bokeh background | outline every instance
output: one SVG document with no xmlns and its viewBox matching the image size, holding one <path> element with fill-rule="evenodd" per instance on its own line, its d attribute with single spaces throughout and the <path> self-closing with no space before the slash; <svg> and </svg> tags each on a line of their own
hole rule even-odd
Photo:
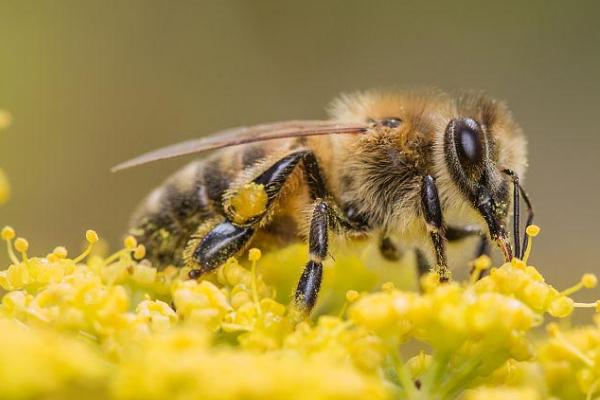
<svg viewBox="0 0 600 400">
<path fill-rule="evenodd" d="M 583 271 L 600 271 L 599 219 L 600 131 L 598 120 L 600 101 L 600 9 L 597 2 L 521 1 L 510 2 L 322 1 L 283 2 L 279 1 L 41 1 L 1 0 L 0 5 L 0 109 L 10 109 L 15 121 L 8 131 L 0 133 L 0 164 L 11 177 L 14 192 L 10 203 L 0 208 L 0 225 L 10 224 L 31 241 L 33 253 L 44 254 L 59 243 L 77 249 L 87 228 L 92 227 L 116 245 L 125 229 L 129 214 L 139 200 L 163 178 L 190 159 L 172 160 L 116 174 L 109 173 L 109 167 L 141 152 L 226 127 L 293 118 L 322 118 L 326 104 L 340 92 L 377 87 L 437 86 L 445 90 L 480 89 L 507 101 L 529 138 L 530 167 L 525 185 L 536 203 L 537 221 L 544 231 L 535 243 L 534 261 L 553 283 L 575 282 Z"/>
</svg>

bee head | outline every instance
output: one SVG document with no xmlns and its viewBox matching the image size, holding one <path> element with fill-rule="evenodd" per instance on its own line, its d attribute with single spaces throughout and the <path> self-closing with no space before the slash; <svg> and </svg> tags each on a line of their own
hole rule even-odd
<svg viewBox="0 0 600 400">
<path fill-rule="evenodd" d="M 505 226 L 505 222 L 508 216 L 510 192 L 508 179 L 496 165 L 494 143 L 492 138 L 481 123 L 471 118 L 454 118 L 447 125 L 444 138 L 444 152 L 446 163 L 452 179 L 462 193 L 479 213 L 485 221 L 488 226 L 491 238 L 498 244 L 507 259 L 512 258 L 512 251 Z"/>
</svg>

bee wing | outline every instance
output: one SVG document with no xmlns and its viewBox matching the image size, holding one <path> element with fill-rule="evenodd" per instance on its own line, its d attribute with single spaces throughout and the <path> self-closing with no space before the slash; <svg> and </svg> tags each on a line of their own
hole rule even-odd
<svg viewBox="0 0 600 400">
<path fill-rule="evenodd" d="M 306 120 L 287 121 L 264 124 L 248 127 L 239 127 L 220 131 L 206 137 L 186 141 L 158 149 L 141 155 L 137 157 L 119 164 L 110 170 L 114 172 L 135 166 L 159 160 L 172 158 L 184 155 L 192 154 L 225 147 L 270 140 L 295 137 L 335 134 L 358 134 L 367 132 L 368 124 L 342 123 L 331 121 Z"/>
</svg>

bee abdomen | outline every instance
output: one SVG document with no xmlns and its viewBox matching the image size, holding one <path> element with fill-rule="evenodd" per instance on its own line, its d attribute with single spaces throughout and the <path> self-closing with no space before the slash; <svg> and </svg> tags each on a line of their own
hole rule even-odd
<svg viewBox="0 0 600 400">
<path fill-rule="evenodd" d="M 170 265 L 183 266 L 183 250 L 200 225 L 217 216 L 225 215 L 222 201 L 223 195 L 239 172 L 248 167 L 264 156 L 265 152 L 257 146 L 245 146 L 232 151 L 220 152 L 204 160 L 194 161 L 170 177 L 147 197 L 135 215 L 130 232 L 146 247 L 146 258 L 159 267 Z"/>
</svg>

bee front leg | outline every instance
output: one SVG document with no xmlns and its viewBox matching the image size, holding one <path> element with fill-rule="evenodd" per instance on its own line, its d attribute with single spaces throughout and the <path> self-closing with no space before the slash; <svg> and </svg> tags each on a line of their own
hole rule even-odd
<svg viewBox="0 0 600 400">
<path fill-rule="evenodd" d="M 450 273 L 447 266 L 446 245 L 446 230 L 444 225 L 442 211 L 437 188 L 434 178 L 428 175 L 423 178 L 421 193 L 421 203 L 426 225 L 434 248 L 437 263 L 436 270 L 442 283 L 449 280 Z"/>
<path fill-rule="evenodd" d="M 329 206 L 325 200 L 320 199 L 315 202 L 310 225 L 309 236 L 309 251 L 310 259 L 306 265 L 302 274 L 295 293 L 295 306 L 308 315 L 316 303 L 321 283 L 323 268 L 322 261 L 327 256 L 328 246 L 328 231 L 330 215 L 330 210 Z"/>
</svg>

